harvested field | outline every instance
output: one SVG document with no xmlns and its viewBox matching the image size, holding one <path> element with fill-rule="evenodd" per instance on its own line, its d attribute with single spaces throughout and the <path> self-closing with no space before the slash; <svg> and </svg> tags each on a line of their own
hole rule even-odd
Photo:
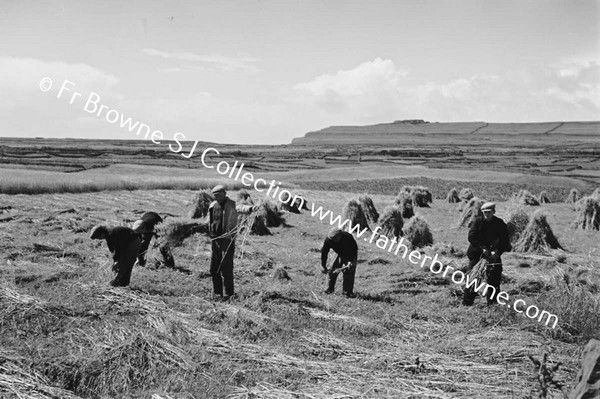
<svg viewBox="0 0 600 399">
<path fill-rule="evenodd" d="M 461 308 L 461 288 L 445 278 L 376 246 L 380 234 L 399 240 L 402 226 L 406 232 L 427 230 L 397 216 L 401 209 L 389 212 L 401 185 L 427 186 L 438 200 L 418 210 L 436 244 L 418 248 L 420 256 L 436 256 L 445 265 L 461 268 L 468 243 L 466 226 L 457 227 L 458 205 L 444 200 L 451 187 L 471 187 L 475 193 L 497 200 L 497 215 L 508 221 L 509 204 L 501 200 L 522 188 L 540 192 L 524 183 L 497 183 L 416 178 L 339 181 L 320 192 L 304 188 L 301 193 L 323 209 L 341 210 L 359 186 L 383 212 L 380 223 L 387 228 L 358 239 L 359 255 L 355 286 L 356 298 L 322 294 L 326 277 L 320 273 L 320 248 L 330 227 L 329 217 L 321 221 L 310 212 L 286 213 L 285 222 L 276 202 L 267 202 L 271 213 L 264 209 L 270 235 L 252 235 L 244 229 L 238 238 L 235 255 L 236 297 L 227 302 L 214 301 L 211 294 L 210 242 L 199 220 L 186 219 L 195 190 L 123 190 L 82 193 L 53 193 L 33 195 L 0 195 L 0 262 L 7 266 L 0 270 L 2 368 L 0 378 L 14 383 L 0 386 L 30 396 L 72 398 L 121 397 L 141 398 L 348 397 L 486 397 L 508 398 L 534 396 L 541 391 L 528 355 L 539 357 L 549 349 L 551 361 L 564 363 L 554 375 L 569 389 L 577 369 L 577 352 L 600 328 L 589 314 L 597 314 L 598 288 L 596 231 L 573 229 L 575 210 L 563 203 L 543 204 L 552 217 L 552 232 L 569 253 L 508 253 L 503 255 L 506 293 L 559 316 L 556 329 L 502 306 Z M 95 224 L 130 225 L 149 209 L 167 216 L 161 228 L 177 268 L 134 266 L 130 288 L 111 288 L 110 254 L 104 242 L 88 240 L 89 231 Z M 572 185 L 547 187 L 548 196 L 560 203 Z M 257 205 L 264 194 L 248 190 Z M 317 179 L 310 183 L 298 182 L 303 188 L 322 181 Z M 155 246 L 149 255 L 162 256 Z M 227 195 L 236 199 L 239 193 L 231 190 Z"/>
</svg>

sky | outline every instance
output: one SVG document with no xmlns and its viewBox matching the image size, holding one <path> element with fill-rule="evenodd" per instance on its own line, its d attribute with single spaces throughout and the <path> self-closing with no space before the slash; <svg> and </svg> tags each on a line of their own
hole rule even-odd
<svg viewBox="0 0 600 399">
<path fill-rule="evenodd" d="M 422 119 L 434 122 L 483 121 L 487 122 L 600 121 L 600 0 L 524 0 L 307 1 L 272 0 L 216 1 L 1 1 L 0 8 L 0 137 L 43 137 L 133 139 L 146 135 L 141 123 L 169 138 L 179 132 L 185 139 L 240 144 L 287 144 L 295 137 L 333 125 L 367 125 L 405 119 Z"/>
</svg>

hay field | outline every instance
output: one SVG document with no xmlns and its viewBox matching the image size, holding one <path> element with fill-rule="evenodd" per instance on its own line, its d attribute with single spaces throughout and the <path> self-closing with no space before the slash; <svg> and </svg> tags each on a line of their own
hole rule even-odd
<svg viewBox="0 0 600 399">
<path fill-rule="evenodd" d="M 472 308 L 460 307 L 460 293 L 452 283 L 388 254 L 374 246 L 360 241 L 355 298 L 322 294 L 326 280 L 319 270 L 319 248 L 330 226 L 307 213 L 286 215 L 288 227 L 272 228 L 273 236 L 248 236 L 238 241 L 235 271 L 237 298 L 225 303 L 212 301 L 209 275 L 210 245 L 207 236 L 196 235 L 174 250 L 176 264 L 188 273 L 153 266 L 135 267 L 130 288 L 111 288 L 106 243 L 87 239 L 93 224 L 129 225 L 145 210 L 184 216 L 191 204 L 192 190 L 141 190 L 29 195 L 0 195 L 1 329 L 0 393 L 17 392 L 23 397 L 100 398 L 377 398 L 538 397 L 537 373 L 527 356 L 539 357 L 547 350 L 552 362 L 563 362 L 555 376 L 569 390 L 577 370 L 579 353 L 586 340 L 600 332 L 598 284 L 598 232 L 573 230 L 574 206 L 548 203 L 549 222 L 567 253 L 540 255 L 505 254 L 505 291 L 560 316 L 561 322 L 556 331 L 499 306 L 488 308 L 480 298 Z M 456 206 L 436 199 L 430 208 L 416 208 L 431 226 L 435 245 L 422 250 L 427 254 L 439 253 L 446 262 L 463 263 L 467 229 L 456 227 L 461 215 Z M 304 190 L 306 198 L 336 212 L 358 194 L 341 191 Z M 394 201 L 394 195 L 369 194 L 380 212 Z M 292 279 L 285 282 L 272 278 L 283 267 Z M 498 203 L 498 216 L 506 215 L 506 203 Z M 549 397 L 563 397 L 559 391 L 551 391 Z"/>
<path fill-rule="evenodd" d="M 211 187 L 217 184 L 223 184 L 231 188 L 242 188 L 241 183 L 214 176 L 206 177 L 206 173 L 200 174 L 205 170 L 183 169 L 125 164 L 119 164 L 103 168 L 67 173 L 60 171 L 38 170 L 32 170 L 21 168 L 12 168 L 4 167 L 0 169 L 0 193 L 7 194 L 75 193 L 123 190 L 138 190 L 161 189 L 179 190 L 192 189 L 196 190 Z"/>
</svg>

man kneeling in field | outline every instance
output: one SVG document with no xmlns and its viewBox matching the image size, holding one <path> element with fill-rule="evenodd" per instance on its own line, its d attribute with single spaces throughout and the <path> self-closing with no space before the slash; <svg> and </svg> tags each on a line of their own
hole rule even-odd
<svg viewBox="0 0 600 399">
<path fill-rule="evenodd" d="M 323 244 L 321 252 L 322 273 L 328 273 L 328 286 L 325 292 L 327 294 L 333 293 L 335 289 L 335 285 L 339 272 L 343 273 L 343 294 L 350 298 L 354 296 L 353 290 L 357 260 L 358 247 L 354 237 L 349 233 L 335 228 L 330 231 Z M 326 268 L 328 255 L 331 248 L 337 255 L 330 270 Z"/>
<path fill-rule="evenodd" d="M 109 250 L 112 254 L 114 263 L 112 269 L 117 275 L 110 283 L 111 286 L 120 287 L 129 286 L 130 280 L 131 272 L 140 248 L 141 242 L 140 235 L 131 229 L 123 226 L 109 228 L 100 224 L 92 229 L 90 239 L 105 239 L 107 243 Z"/>
</svg>

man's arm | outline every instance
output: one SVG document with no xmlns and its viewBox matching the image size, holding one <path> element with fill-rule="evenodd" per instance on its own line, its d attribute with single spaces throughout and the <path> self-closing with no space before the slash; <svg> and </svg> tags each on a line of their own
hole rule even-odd
<svg viewBox="0 0 600 399">
<path fill-rule="evenodd" d="M 114 261 L 117 261 L 120 257 L 121 253 L 120 252 L 119 247 L 116 242 L 115 238 L 113 234 L 109 233 L 106 237 L 106 241 L 110 252 L 112 256 Z"/>
<path fill-rule="evenodd" d="M 507 225 L 502 221 L 502 222 L 499 227 L 499 239 L 498 247 L 499 255 L 500 255 L 505 252 L 510 252 L 512 249 L 510 242 Z"/>
<path fill-rule="evenodd" d="M 469 229 L 468 238 L 469 243 L 478 248 L 483 250 L 487 248 L 481 240 L 481 231 L 482 219 L 476 219 Z"/>
<path fill-rule="evenodd" d="M 239 213 L 245 214 L 249 214 L 253 212 L 254 210 L 258 209 L 257 205 L 249 205 L 239 204 L 241 205 L 236 205 L 236 211 Z"/>
<path fill-rule="evenodd" d="M 324 273 L 327 272 L 327 260 L 329 251 L 331 247 L 331 240 L 327 237 L 324 241 L 321 251 L 321 262 L 322 268 Z"/>
</svg>

